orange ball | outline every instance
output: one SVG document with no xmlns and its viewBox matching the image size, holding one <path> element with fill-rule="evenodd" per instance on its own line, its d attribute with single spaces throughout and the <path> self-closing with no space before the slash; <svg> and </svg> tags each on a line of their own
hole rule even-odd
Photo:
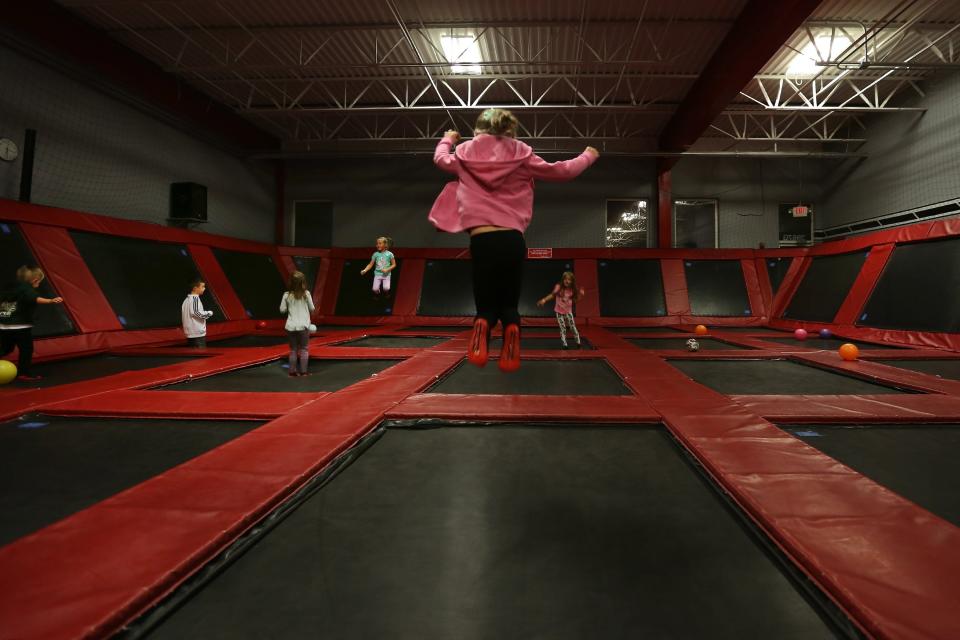
<svg viewBox="0 0 960 640">
<path fill-rule="evenodd" d="M 839 354 L 844 361 L 855 361 L 859 356 L 859 350 L 857 346 L 851 343 L 845 343 L 839 347 Z"/>
<path fill-rule="evenodd" d="M 707 326 L 703 325 L 697 325 L 694 330 L 695 335 L 706 335 L 708 332 Z"/>
</svg>

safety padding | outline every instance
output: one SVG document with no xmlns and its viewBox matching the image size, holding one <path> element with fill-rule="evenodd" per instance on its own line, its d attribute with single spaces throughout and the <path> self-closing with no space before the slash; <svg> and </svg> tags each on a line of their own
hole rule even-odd
<svg viewBox="0 0 960 640">
<path fill-rule="evenodd" d="M 330 394 L 326 392 L 301 393 L 277 392 L 257 394 L 245 392 L 210 392 L 123 390 L 83 397 L 45 406 L 43 412 L 55 415 L 136 418 L 160 418 L 230 420 L 268 420 L 280 417 L 307 403 Z"/>
<path fill-rule="evenodd" d="M 751 412 L 773 422 L 786 423 L 846 423 L 861 424 L 874 422 L 911 423 L 960 422 L 960 397 L 945 395 L 889 395 L 868 396 L 846 395 L 731 395 L 732 400 Z"/>
<path fill-rule="evenodd" d="M 196 265 L 214 293 L 221 308 L 229 320 L 243 320 L 247 318 L 243 305 L 209 246 L 192 244 L 188 245 L 188 249 Z M 208 333 L 212 323 L 208 327 Z"/>
<path fill-rule="evenodd" d="M 597 260 L 593 259 L 576 259 L 573 263 L 578 285 L 585 291 L 585 296 L 576 305 L 577 319 L 600 316 L 599 276 Z"/>
<path fill-rule="evenodd" d="M 424 351 L 411 359 L 337 393 L 321 397 L 260 428 L 120 494 L 0 549 L 0 573 L 11 588 L 0 588 L 0 613 L 6 635 L 19 638 L 45 638 L 104 637 L 117 631 L 122 624 L 151 605 L 260 518 L 376 424 L 398 401 L 422 390 L 461 359 L 461 354 Z M 90 575 L 97 575 L 97 588 L 91 591 Z M 38 611 L 38 615 L 22 615 L 24 611 Z M 41 616 L 36 603 L 45 603 Z"/>
<path fill-rule="evenodd" d="M 58 228 L 48 228 L 28 223 L 21 225 L 21 230 L 34 255 L 55 283 L 67 309 L 81 333 L 124 329 L 66 229 Z"/>
<path fill-rule="evenodd" d="M 411 396 L 387 412 L 387 417 L 394 419 L 416 419 L 426 416 L 451 420 L 500 421 L 523 421 L 527 420 L 571 422 L 636 423 L 659 422 L 659 413 L 653 410 L 646 401 L 634 397 L 600 396 L 527 396 L 439 394 L 426 394 Z"/>
<path fill-rule="evenodd" d="M 893 244 L 883 244 L 872 247 L 867 257 L 834 319 L 834 325 L 853 325 L 867 301 L 882 273 L 895 247 Z"/>
<path fill-rule="evenodd" d="M 661 269 L 667 315 L 679 317 L 690 315 L 690 305 L 686 282 L 686 276 L 684 270 L 682 257 L 674 259 L 665 259 L 661 261 Z"/>
<path fill-rule="evenodd" d="M 393 313 L 400 316 L 412 316 L 416 315 L 420 299 L 426 260 L 417 258 L 412 258 L 404 261 L 403 268 L 399 274 L 399 281 L 396 288 L 397 292 L 393 308 Z"/>
</svg>

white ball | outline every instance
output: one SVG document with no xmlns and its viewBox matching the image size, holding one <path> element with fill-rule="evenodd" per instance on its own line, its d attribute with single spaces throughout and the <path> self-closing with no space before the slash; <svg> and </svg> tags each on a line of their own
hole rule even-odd
<svg viewBox="0 0 960 640">
<path fill-rule="evenodd" d="M 692 338 L 686 341 L 687 350 L 692 352 L 696 352 L 700 350 L 700 343 L 695 339 Z"/>
<path fill-rule="evenodd" d="M 308 328 L 311 333 L 315 333 L 317 330 L 317 326 L 314 324 L 310 324 Z"/>
</svg>

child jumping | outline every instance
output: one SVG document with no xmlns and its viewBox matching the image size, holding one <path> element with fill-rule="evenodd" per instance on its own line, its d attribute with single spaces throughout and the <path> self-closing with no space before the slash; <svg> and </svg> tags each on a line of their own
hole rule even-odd
<svg viewBox="0 0 960 640">
<path fill-rule="evenodd" d="M 305 275 L 299 271 L 295 271 L 291 276 L 287 292 L 283 296 L 280 306 L 280 312 L 287 315 L 285 326 L 288 335 L 290 347 L 288 375 L 292 377 L 308 375 L 309 348 L 309 338 L 311 322 L 311 314 L 315 309 L 311 295 L 307 288 Z"/>
<path fill-rule="evenodd" d="M 507 373 L 520 367 L 520 315 L 518 310 L 526 248 L 523 233 L 531 222 L 533 205 L 533 183 L 535 179 L 559 182 L 573 180 L 599 157 L 599 151 L 589 146 L 574 159 L 552 163 L 544 161 L 526 144 L 515 139 L 519 123 L 508 110 L 487 108 L 477 119 L 473 139 L 452 149 L 460 139 L 458 131 L 447 131 L 435 149 L 434 162 L 441 170 L 457 175 L 458 181 L 447 185 L 434 205 L 429 218 L 438 229 L 450 232 L 469 231 L 473 271 L 473 288 L 477 312 L 468 348 L 468 360 L 481 368 L 487 363 L 490 331 L 500 320 L 504 336 L 498 367 Z"/>
<path fill-rule="evenodd" d="M 1 298 L 0 307 L 0 358 L 12 352 L 14 348 L 18 349 L 18 381 L 39 381 L 42 377 L 32 374 L 33 339 L 32 332 L 35 311 L 38 304 L 59 304 L 63 301 L 61 297 L 47 298 L 39 296 L 36 290 L 46 276 L 41 268 L 22 266 L 16 271 L 16 282 L 8 288 Z"/>
<path fill-rule="evenodd" d="M 212 311 L 204 310 L 200 297 L 205 291 L 205 282 L 198 277 L 190 283 L 191 289 L 181 306 L 181 317 L 183 330 L 188 346 L 201 349 L 206 347 L 206 322 L 213 315 Z"/>
<path fill-rule="evenodd" d="M 567 271 L 562 274 L 561 282 L 556 284 L 552 292 L 538 301 L 538 306 L 543 306 L 553 298 L 555 301 L 554 310 L 560 330 L 562 348 L 567 350 L 568 346 L 566 334 L 568 325 L 575 340 L 578 350 L 582 343 L 575 322 L 573 312 L 573 306 L 575 302 L 579 302 L 585 294 L 583 288 L 577 288 L 574 272 Z"/>
<path fill-rule="evenodd" d="M 361 271 L 361 275 L 365 275 L 371 268 L 375 269 L 372 289 L 375 297 L 379 297 L 381 293 L 385 296 L 389 295 L 391 287 L 391 272 L 396 268 L 396 261 L 394 255 L 391 251 L 393 244 L 392 238 L 383 236 L 376 239 L 376 252 L 374 252 L 368 265 Z"/>
</svg>

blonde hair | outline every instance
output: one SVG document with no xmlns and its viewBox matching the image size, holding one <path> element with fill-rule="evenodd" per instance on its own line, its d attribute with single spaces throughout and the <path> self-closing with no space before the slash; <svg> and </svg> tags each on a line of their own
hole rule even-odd
<svg viewBox="0 0 960 640">
<path fill-rule="evenodd" d="M 495 108 L 491 108 L 483 111 L 478 117 L 475 126 L 475 134 L 489 134 L 500 136 L 516 137 L 516 133 L 519 125 L 517 118 L 508 110 Z"/>
<path fill-rule="evenodd" d="M 19 281 L 27 283 L 31 283 L 36 280 L 43 281 L 45 278 L 45 274 L 42 268 L 36 267 L 31 268 L 25 265 L 23 265 L 17 269 L 16 276 Z"/>
<path fill-rule="evenodd" d="M 388 250 L 392 249 L 393 245 L 393 241 L 392 238 L 386 236 L 382 236 L 377 238 L 377 242 L 383 240 Z"/>
<path fill-rule="evenodd" d="M 305 299 L 307 291 L 305 275 L 299 271 L 294 271 L 289 280 L 288 292 L 296 299 Z"/>
</svg>

